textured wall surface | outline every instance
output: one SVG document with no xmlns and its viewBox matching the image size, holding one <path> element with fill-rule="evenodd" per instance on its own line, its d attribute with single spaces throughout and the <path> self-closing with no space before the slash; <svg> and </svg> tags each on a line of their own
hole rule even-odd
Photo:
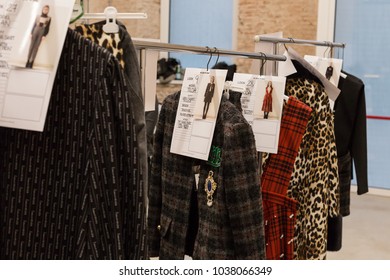
<svg viewBox="0 0 390 280">
<path fill-rule="evenodd" d="M 119 13 L 137 13 L 142 12 L 147 13 L 148 17 L 147 19 L 128 20 L 121 20 L 126 26 L 128 30 L 132 37 L 141 38 L 146 38 L 159 39 L 160 35 L 160 0 L 113 0 L 109 1 L 95 0 L 86 0 L 84 5 L 87 12 L 94 13 L 102 13 L 107 6 L 113 6 L 117 9 Z"/>
<path fill-rule="evenodd" d="M 238 0 L 237 39 L 236 45 L 238 51 L 246 51 L 250 52 L 254 51 L 254 43 L 253 39 L 255 35 L 283 31 L 283 36 L 301 39 L 316 40 L 318 9 L 318 0 L 296 0 L 292 1 L 284 0 Z M 105 7 L 111 5 L 117 8 L 118 12 L 144 12 L 148 14 L 148 19 L 140 20 L 122 20 L 125 24 L 130 34 L 134 38 L 146 38 L 159 39 L 160 35 L 160 0 L 114 0 L 110 1 L 92 0 L 87 0 L 85 4 L 87 12 L 103 12 Z M 237 72 L 245 72 L 249 71 L 251 64 L 251 60 L 247 59 L 236 59 Z M 293 47 L 301 54 L 315 54 L 315 47 L 301 46 L 298 45 Z M 178 89 L 177 85 L 171 87 L 159 85 L 157 90 L 165 96 L 169 90 Z"/>
<path fill-rule="evenodd" d="M 317 31 L 318 5 L 318 0 L 296 0 L 292 1 L 280 0 L 239 0 L 237 43 L 237 49 L 241 51 L 254 51 L 253 37 L 256 35 L 281 31 L 283 32 L 283 37 L 289 37 L 303 39 L 315 40 Z M 293 46 L 300 54 L 315 54 L 315 50 L 313 47 L 301 46 Z M 236 61 L 239 66 L 239 70 L 245 72 L 250 68 L 250 61 L 245 59 L 240 59 Z"/>
</svg>

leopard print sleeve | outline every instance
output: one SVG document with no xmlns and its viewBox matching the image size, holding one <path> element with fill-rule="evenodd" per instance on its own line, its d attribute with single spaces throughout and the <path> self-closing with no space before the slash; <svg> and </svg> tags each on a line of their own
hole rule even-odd
<svg viewBox="0 0 390 280">
<path fill-rule="evenodd" d="M 329 173 L 328 192 L 329 190 L 328 197 L 329 214 L 331 217 L 335 217 L 339 214 L 340 208 L 340 194 L 339 185 L 338 166 L 338 162 L 336 144 L 335 140 L 334 127 L 334 116 L 331 111 L 327 114 L 329 115 L 328 120 L 328 126 L 327 124 L 329 139 L 329 156 L 328 154 L 329 159 L 328 166 L 329 164 L 328 171 Z"/>
</svg>

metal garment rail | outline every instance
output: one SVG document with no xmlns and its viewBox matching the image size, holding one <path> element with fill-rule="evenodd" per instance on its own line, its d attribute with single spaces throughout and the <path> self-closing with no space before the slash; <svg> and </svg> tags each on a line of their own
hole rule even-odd
<svg viewBox="0 0 390 280">
<path fill-rule="evenodd" d="M 286 57 L 282 55 L 266 54 L 262 53 L 248 52 L 244 52 L 229 50 L 220 49 L 213 47 L 203 47 L 183 45 L 164 43 L 146 41 L 138 40 L 132 40 L 135 47 L 139 49 L 151 49 L 163 51 L 184 52 L 207 55 L 213 54 L 211 55 L 231 56 L 235 56 L 253 59 L 258 59 L 276 61 L 285 61 Z"/>
<path fill-rule="evenodd" d="M 343 43 L 339 43 L 327 41 L 323 41 L 307 40 L 291 38 L 284 38 L 268 37 L 259 35 L 255 35 L 254 40 L 255 42 L 259 42 L 264 41 L 262 42 L 280 43 L 299 44 L 315 46 L 332 47 L 345 48 L 346 45 Z"/>
<path fill-rule="evenodd" d="M 148 17 L 146 13 L 119 13 L 115 14 L 115 19 L 147 19 Z M 86 13 L 80 18 L 83 19 L 106 19 L 107 17 L 108 16 L 104 13 Z"/>
<path fill-rule="evenodd" d="M 132 40 L 135 47 L 142 50 L 151 49 L 162 51 L 185 52 L 207 55 L 221 55 L 234 56 L 253 59 L 260 59 L 264 61 L 275 61 L 275 63 L 278 61 L 286 61 L 286 57 L 283 55 L 270 54 L 250 52 L 243 52 L 228 50 L 206 47 L 202 47 L 182 45 L 173 44 L 165 43 L 152 42 L 139 40 Z M 141 51 L 140 59 L 142 72 L 142 88 L 145 101 L 145 73 L 142 61 L 144 56 Z M 260 152 L 258 156 L 259 162 L 259 167 L 261 170 L 261 160 L 262 156 Z"/>
</svg>

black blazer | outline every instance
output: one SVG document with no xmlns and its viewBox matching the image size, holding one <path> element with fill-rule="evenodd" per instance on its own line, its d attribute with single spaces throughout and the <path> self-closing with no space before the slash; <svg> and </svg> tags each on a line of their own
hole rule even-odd
<svg viewBox="0 0 390 280">
<path fill-rule="evenodd" d="M 335 103 L 335 132 L 338 157 L 343 157 L 350 154 L 352 160 L 355 168 L 357 180 L 357 193 L 360 195 L 368 192 L 367 159 L 366 105 L 365 100 L 365 93 L 364 84 L 362 80 L 348 73 L 344 72 L 347 76 L 346 78 L 340 77 L 338 88 L 342 90 Z"/>
</svg>

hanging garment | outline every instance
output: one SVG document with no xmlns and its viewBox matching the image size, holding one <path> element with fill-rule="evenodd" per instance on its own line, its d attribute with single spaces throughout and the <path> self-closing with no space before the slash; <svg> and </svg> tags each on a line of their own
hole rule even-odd
<svg viewBox="0 0 390 280">
<path fill-rule="evenodd" d="M 212 146 L 216 149 L 220 148 L 222 157 L 220 167 L 213 167 L 206 162 L 175 154 L 170 153 L 170 148 L 180 93 L 175 93 L 165 98 L 161 110 L 155 136 L 152 170 L 151 187 L 149 193 L 149 202 L 148 223 L 149 253 L 151 257 L 160 257 L 160 259 L 184 259 L 189 224 L 195 221 L 189 220 L 190 204 L 194 181 L 193 166 L 200 165 L 199 183 L 197 189 L 199 226 L 192 255 L 193 259 L 265 259 L 265 251 L 263 217 L 261 193 L 259 186 L 259 167 L 254 137 L 252 129 L 236 106 L 223 97 L 220 106 Z M 205 185 L 207 177 L 211 174 L 216 184 L 212 205 L 208 207 Z"/>
<path fill-rule="evenodd" d="M 356 170 L 357 188 L 357 194 L 361 195 L 368 192 L 367 159 L 367 144 L 366 111 L 364 83 L 358 78 L 348 73 L 346 78 L 340 77 L 339 86 L 341 93 L 334 106 L 335 112 L 335 132 L 337 152 L 339 159 L 340 189 L 340 214 L 347 217 L 350 213 L 350 196 L 352 168 L 352 159 Z"/>
<path fill-rule="evenodd" d="M 67 34 L 53 89 L 43 133 L 16 129 L 0 128 L 1 139 L 0 190 L 1 194 L 0 213 L 1 217 L 0 238 L 0 259 L 137 259 L 144 258 L 146 252 L 144 231 L 142 217 L 145 217 L 144 189 L 137 178 L 141 176 L 138 166 L 137 140 L 134 134 L 136 123 L 130 96 L 135 94 L 125 78 L 117 60 L 108 51 L 89 41 L 70 29 Z"/>
<path fill-rule="evenodd" d="M 104 33 L 103 28 L 107 21 L 103 21 L 91 24 L 83 24 L 75 27 L 75 31 L 79 33 L 93 42 L 109 50 L 118 60 L 128 79 L 129 83 L 133 89 L 135 95 L 131 96 L 131 101 L 134 106 L 134 116 L 137 121 L 137 130 L 138 148 L 141 155 L 140 162 L 142 170 L 144 175 L 142 179 L 147 186 L 147 159 L 146 124 L 141 84 L 140 65 L 138 59 L 138 55 L 130 35 L 127 31 L 125 25 L 117 21 L 119 28 L 119 32 L 115 33 Z"/>
<path fill-rule="evenodd" d="M 242 94 L 242 93 L 237 91 L 229 90 L 229 101 L 237 107 L 240 112 L 242 112 L 241 98 Z"/>
<path fill-rule="evenodd" d="M 281 123 L 280 134 L 277 154 L 269 154 L 263 165 L 264 166 L 261 181 L 263 203 L 266 247 L 266 259 L 270 260 L 285 259 L 290 260 L 294 258 L 294 234 L 296 218 L 297 201 L 291 198 L 287 197 L 287 192 L 296 157 L 312 110 L 308 106 L 291 96 L 284 108 Z"/>
<path fill-rule="evenodd" d="M 138 55 L 130 35 L 127 31 L 125 25 L 118 21 L 117 22 L 120 31 L 116 33 L 104 33 L 103 28 L 107 21 L 101 21 L 91 24 L 85 24 L 77 25 L 74 30 L 86 38 L 110 51 L 118 60 L 121 66 L 129 80 L 130 83 L 140 98 L 142 98 L 140 70 L 140 65 L 138 59 Z"/>
<path fill-rule="evenodd" d="M 314 79 L 311 79 L 312 75 L 295 61 L 293 61 L 298 73 L 287 77 L 285 94 L 289 96 L 294 96 L 312 109 L 312 113 L 308 123 L 294 167 L 288 192 L 288 196 L 298 201 L 297 221 L 295 229 L 294 244 L 294 259 L 326 259 L 327 237 L 327 222 L 328 216 L 335 217 L 339 214 L 339 200 L 337 154 L 334 133 L 334 126 L 333 113 L 330 107 L 328 97 L 323 86 Z"/>
<path fill-rule="evenodd" d="M 123 23 L 117 21 L 120 30 L 116 33 L 104 33 L 103 28 L 107 21 L 102 21 L 91 24 L 82 24 L 75 27 L 75 31 L 79 33 L 84 37 L 105 48 L 117 58 L 128 80 L 128 86 L 132 87 L 133 94 L 129 96 L 133 109 L 133 117 L 136 125 L 134 132 L 137 138 L 137 146 L 139 157 L 137 169 L 139 172 L 140 176 L 136 178 L 138 184 L 143 184 L 144 188 L 143 192 L 146 194 L 148 189 L 148 176 L 147 133 L 147 126 L 144 109 L 144 104 L 142 94 L 141 83 L 140 66 L 137 53 L 131 37 Z M 146 233 L 146 218 L 143 216 L 139 216 L 139 223 L 145 230 L 142 238 L 143 240 Z M 149 134 L 151 133 L 150 128 L 148 128 Z M 147 201 L 144 202 L 147 206 Z M 149 135 L 148 138 L 153 137 Z"/>
</svg>

